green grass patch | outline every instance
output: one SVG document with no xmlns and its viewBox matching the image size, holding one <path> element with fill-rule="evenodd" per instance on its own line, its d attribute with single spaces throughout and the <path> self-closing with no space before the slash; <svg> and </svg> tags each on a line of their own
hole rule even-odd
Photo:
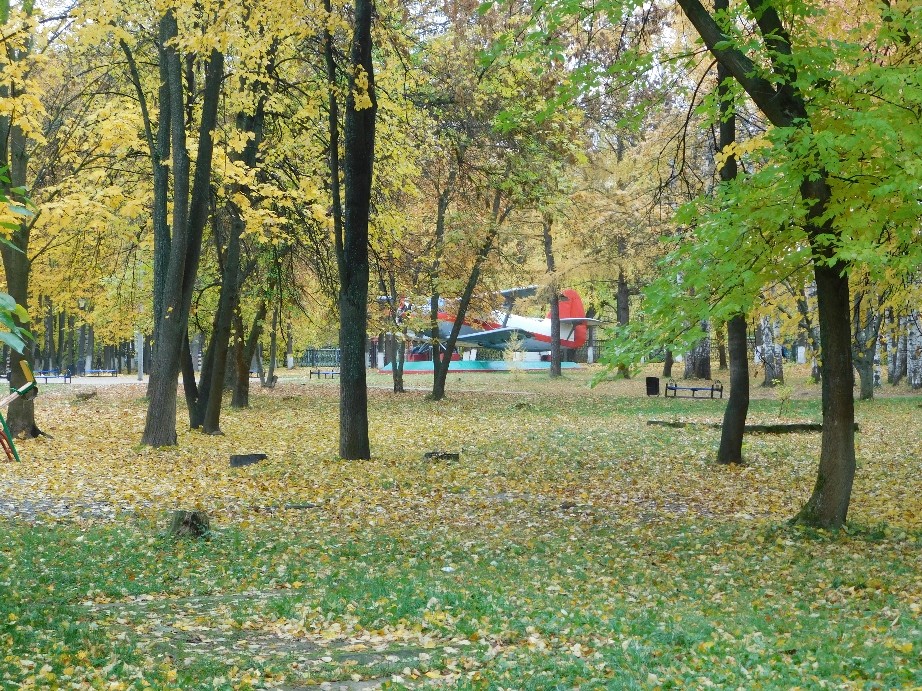
<svg viewBox="0 0 922 691">
<path fill-rule="evenodd" d="M 725 401 L 647 399 L 641 380 L 586 387 L 586 378 L 570 377 L 561 384 L 525 376 L 513 383 L 526 391 L 454 391 L 447 402 L 429 403 L 421 391 L 399 396 L 375 389 L 370 399 L 374 458 L 355 464 L 336 459 L 336 387 L 291 384 L 269 394 L 255 392 L 253 410 L 226 412 L 224 438 L 183 432 L 179 448 L 151 451 L 124 443 L 143 421 L 143 403 L 107 389 L 93 403 L 93 453 L 72 453 L 86 444 L 84 407 L 75 414 L 65 399 L 47 398 L 54 440 L 23 442 L 24 463 L 6 466 L 0 489 L 0 508 L 19 505 L 18 513 L 0 522 L 0 688 L 298 688 L 326 682 L 412 687 L 428 681 L 457 689 L 812 688 L 888 689 L 922 687 L 922 496 L 913 460 L 921 443 L 916 396 L 887 398 L 859 404 L 858 462 L 849 526 L 837 535 L 791 528 L 786 523 L 812 490 L 819 449 L 818 433 L 747 437 L 744 468 L 720 468 L 713 463 L 719 429 L 648 427 L 648 418 L 719 422 Z M 164 533 L 167 513 L 175 506 L 200 507 L 212 517 L 209 539 L 172 541 Z M 783 419 L 819 420 L 819 401 L 803 395 L 788 402 Z M 778 402 L 762 391 L 752 407 L 752 421 L 776 420 Z M 270 457 L 253 467 L 229 468 L 229 453 L 263 451 Z M 459 461 L 425 459 L 422 454 L 435 449 L 460 453 Z M 111 508 L 107 513 L 80 513 L 84 505 Z"/>
</svg>

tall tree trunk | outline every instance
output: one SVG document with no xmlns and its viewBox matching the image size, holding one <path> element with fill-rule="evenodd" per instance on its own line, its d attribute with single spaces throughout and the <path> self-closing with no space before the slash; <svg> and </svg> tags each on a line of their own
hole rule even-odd
<svg viewBox="0 0 922 691">
<path fill-rule="evenodd" d="M 391 332 L 379 339 L 379 343 L 384 343 L 385 351 L 389 348 L 392 354 L 390 362 L 391 366 L 393 390 L 394 393 L 404 393 L 404 370 L 407 329 L 403 322 L 407 311 L 397 293 L 396 279 L 393 270 L 389 270 L 385 281 L 385 274 L 379 263 L 379 286 L 381 293 L 387 295 L 390 315 Z"/>
<path fill-rule="evenodd" d="M 498 189 L 494 193 L 490 224 L 486 236 L 475 257 L 473 266 L 464 290 L 458 304 L 457 313 L 450 332 L 445 344 L 444 352 L 435 354 L 433 385 L 430 399 L 435 401 L 444 399 L 446 382 L 452 354 L 474 291 L 479 280 L 483 264 L 493 247 L 499 228 L 513 208 L 501 209 L 502 191 Z"/>
<path fill-rule="evenodd" d="M 623 265 L 619 265 L 616 296 L 616 311 L 617 321 L 620 327 L 628 326 L 630 319 L 630 292 L 626 276 Z M 630 377 L 630 371 L 626 365 L 619 365 L 618 374 L 626 379 Z M 624 247 L 624 240 L 619 238 L 619 251 L 623 254 L 625 250 Z"/>
<path fill-rule="evenodd" d="M 873 398 L 876 381 L 875 368 L 879 365 L 878 354 L 879 337 L 884 315 L 883 305 L 889 296 L 889 290 L 878 294 L 869 284 L 866 290 L 857 292 L 853 298 L 853 338 L 852 343 L 854 364 L 859 376 L 859 399 L 868 400 Z"/>
<path fill-rule="evenodd" d="M 165 46 L 172 38 L 172 24 L 160 21 L 157 47 L 159 58 L 159 112 L 156 139 L 153 130 L 153 125 L 139 71 L 131 49 L 124 40 L 120 40 L 120 45 L 126 57 L 132 82 L 139 104 L 152 166 L 153 178 L 152 216 L 154 248 L 153 305 L 154 343 L 157 344 L 159 325 L 163 317 L 167 270 L 170 254 L 171 241 L 168 214 L 169 176 L 169 163 L 171 136 L 171 98 Z"/>
<path fill-rule="evenodd" d="M 393 389 L 394 393 L 405 393 L 404 376 L 404 371 L 406 352 L 406 347 L 408 336 L 406 328 L 404 328 L 400 336 L 392 334 L 394 341 L 394 358 L 392 362 L 393 382 Z"/>
<path fill-rule="evenodd" d="M 343 234 L 336 242 L 340 281 L 339 305 L 340 317 L 340 456 L 344 459 L 370 459 L 366 380 L 367 304 L 369 273 L 368 238 L 369 211 L 374 159 L 376 104 L 372 55 L 373 0 L 356 0 L 354 7 L 354 24 L 350 55 L 350 81 L 346 105 L 344 132 L 344 172 L 345 196 Z M 356 90 L 361 90 L 368 100 L 366 104 L 356 103 Z M 356 81 L 359 74 L 366 83 L 364 88 Z"/>
<path fill-rule="evenodd" d="M 192 352 L 192 342 L 198 338 L 190 339 L 187 330 L 184 336 L 180 352 L 180 369 L 183 385 L 183 390 L 192 429 L 199 427 L 201 422 L 198 418 L 198 412 L 197 403 L 199 398 Z"/>
<path fill-rule="evenodd" d="M 11 191 L 16 188 L 27 186 L 28 156 L 26 135 L 14 119 L 14 111 L 0 115 L 0 166 L 7 168 L 9 183 L 0 183 L 0 190 L 10 201 L 21 201 L 20 197 Z M 29 287 L 31 264 L 28 254 L 32 219 L 23 219 L 13 231 L 9 239 L 13 247 L 3 244 L 0 248 L 7 286 L 6 291 L 19 305 L 28 310 Z M 23 435 L 33 437 L 41 433 L 35 422 L 34 401 L 20 398 L 9 404 L 6 420 L 9 430 L 15 436 Z M 10 358 L 11 376 L 10 385 L 14 388 L 19 388 L 27 382 L 20 363 L 25 360 L 31 366 L 34 361 L 34 348 L 26 347 L 24 354 L 11 350 Z M 31 52 L 31 38 L 24 47 L 15 50 L 4 47 L 12 63 L 21 66 Z M 0 86 L 0 97 L 15 98 L 22 95 L 15 78 L 6 77 L 12 84 Z M 10 0 L 3 0 L 0 25 L 7 28 L 10 12 Z M 31 15 L 34 2 L 22 5 L 26 14 Z M 26 327 L 14 314 L 13 319 L 18 326 Z"/>
<path fill-rule="evenodd" d="M 442 255 L 444 248 L 445 226 L 447 210 L 453 195 L 457 171 L 453 166 L 449 172 L 448 178 L 444 189 L 440 192 L 436 212 L 435 234 L 433 251 L 434 255 L 429 274 L 429 280 L 431 289 L 430 302 L 430 340 L 432 348 L 433 373 L 433 383 L 435 380 L 435 373 L 441 347 L 441 337 L 439 323 L 439 310 L 441 298 L 440 291 L 438 286 Z"/>
<path fill-rule="evenodd" d="M 727 339 L 725 324 L 721 323 L 715 326 L 715 339 L 717 344 L 718 360 L 718 367 L 719 371 L 726 371 L 728 367 L 726 337 Z"/>
<path fill-rule="evenodd" d="M 235 348 L 235 363 L 237 372 L 236 385 L 233 391 L 231 406 L 236 409 L 249 407 L 249 374 L 250 366 L 262 333 L 264 320 L 267 313 L 267 303 L 263 299 L 259 304 L 250 329 L 245 339 L 242 319 L 238 311 L 235 317 L 236 327 L 239 334 L 238 347 Z"/>
<path fill-rule="evenodd" d="M 730 393 L 723 419 L 721 440 L 716 462 L 723 464 L 742 463 L 742 444 L 750 400 L 746 317 L 740 314 L 733 317 L 727 323 L 730 378 Z"/>
<path fill-rule="evenodd" d="M 69 370 L 71 375 L 77 375 L 76 346 L 77 331 L 76 326 L 76 316 L 72 314 L 68 316 L 67 354 L 66 359 L 66 366 Z"/>
<path fill-rule="evenodd" d="M 705 320 L 701 322 L 701 330 L 705 335 L 685 356 L 684 378 L 702 379 L 707 380 L 711 379 L 711 353 L 709 331 L 709 322 Z"/>
<path fill-rule="evenodd" d="M 888 353 L 888 380 L 891 385 L 896 386 L 906 377 L 907 373 L 908 334 L 909 320 L 905 317 L 897 317 L 894 328 L 892 342 L 892 353 Z"/>
<path fill-rule="evenodd" d="M 848 279 L 844 266 L 839 261 L 830 266 L 817 261 L 815 268 L 820 319 L 823 426 L 820 462 L 817 480 L 811 497 L 797 515 L 795 521 L 826 528 L 837 528 L 844 524 L 847 515 L 855 469 L 853 377 L 851 351 L 850 305 Z"/>
<path fill-rule="evenodd" d="M 747 343 L 747 320 L 744 312 L 733 316 L 726 324 L 729 354 L 730 391 L 722 422 L 720 443 L 716 460 L 720 464 L 731 464 L 742 463 L 742 447 L 750 399 L 750 388 Z M 717 67 L 719 108 L 721 112 L 718 147 L 722 152 L 736 142 L 736 118 L 728 81 L 731 77 L 730 72 L 719 62 Z M 738 174 L 738 164 L 736 156 L 730 153 L 720 171 L 721 182 L 728 183 L 735 180 Z M 721 357 L 721 369 L 726 368 L 727 364 L 723 349 L 722 329 L 718 329 Z M 727 11 L 730 0 L 715 0 L 715 12 Z"/>
<path fill-rule="evenodd" d="M 96 360 L 95 355 L 96 348 L 95 335 L 95 330 L 93 324 L 88 324 L 86 331 L 85 360 L 85 371 L 87 374 L 94 369 Z"/>
<path fill-rule="evenodd" d="M 874 366 L 874 359 L 863 356 L 854 356 L 854 363 L 855 369 L 858 375 L 859 383 L 859 400 L 871 400 L 874 396 L 875 377 Z"/>
<path fill-rule="evenodd" d="M 794 519 L 799 522 L 828 529 L 838 529 L 846 521 L 855 469 L 853 380 L 848 265 L 834 256 L 838 236 L 834 220 L 827 215 L 831 193 L 826 170 L 814 167 L 806 171 L 800 186 L 800 197 L 807 207 L 804 229 L 812 250 L 817 289 L 821 350 L 821 369 L 823 398 L 823 437 L 817 481 L 812 496 Z M 799 91 L 796 61 L 792 60 L 791 37 L 772 3 L 749 0 L 757 28 L 770 52 L 771 79 L 767 78 L 721 29 L 711 14 L 696 0 L 677 0 L 710 51 L 747 93 L 770 122 L 777 127 L 801 130 L 811 141 L 811 121 L 803 94 Z M 813 152 L 811 160 L 821 160 L 819 152 Z"/>
<path fill-rule="evenodd" d="M 768 317 L 763 317 L 760 324 L 762 338 L 761 351 L 761 358 L 764 368 L 764 374 L 763 387 L 771 387 L 784 383 L 783 360 L 780 345 L 776 343 L 775 325 L 772 319 Z"/>
<path fill-rule="evenodd" d="M 45 335 L 44 364 L 43 369 L 51 371 L 54 367 L 54 363 L 56 351 L 55 346 L 55 325 L 56 321 L 53 308 L 53 304 L 49 297 L 44 300 L 46 307 L 45 326 Z"/>
<path fill-rule="evenodd" d="M 801 287 L 797 299 L 797 306 L 800 317 L 800 326 L 806 338 L 809 349 L 809 356 L 811 359 L 811 376 L 815 382 L 819 382 L 821 378 L 819 366 L 820 335 L 818 326 L 814 321 L 808 300 L 807 291 L 805 287 Z"/>
<path fill-rule="evenodd" d="M 549 213 L 544 213 L 543 218 L 543 240 L 547 272 L 550 278 L 548 289 L 550 297 L 551 341 L 551 359 L 550 376 L 553 378 L 561 376 L 561 344 L 559 287 L 557 281 L 555 259 L 553 250 L 552 223 L 553 219 Z"/>
<path fill-rule="evenodd" d="M 671 349 L 667 349 L 665 353 L 663 370 L 662 374 L 663 378 L 672 378 L 672 370 L 674 362 L 674 357 L 673 353 Z"/>
<path fill-rule="evenodd" d="M 7 285 L 6 290 L 16 303 L 24 307 L 28 307 L 28 287 L 30 271 L 30 263 L 24 251 L 20 252 L 4 245 L 0 245 Z M 34 437 L 41 433 L 35 422 L 34 399 L 18 398 L 9 405 L 6 417 L 7 424 L 12 435 Z M 25 360 L 32 367 L 32 361 L 29 355 L 31 349 L 25 348 L 25 354 L 11 350 L 10 354 L 11 388 L 21 388 L 27 381 L 20 363 Z M 18 248 L 28 248 L 29 229 L 27 225 L 21 224 L 13 234 L 11 240 Z M 20 326 L 27 327 L 26 323 L 21 323 L 14 314 L 14 318 Z"/>
<path fill-rule="evenodd" d="M 53 366 L 57 367 L 59 371 L 63 372 L 66 367 L 66 332 L 67 316 L 65 311 L 61 310 L 58 314 L 57 325 L 57 335 L 58 339 L 57 346 L 57 359 Z"/>
<path fill-rule="evenodd" d="M 85 350 L 87 326 L 85 323 L 80 325 L 77 335 L 76 347 L 77 351 L 76 355 L 74 375 L 79 375 L 85 372 Z"/>
<path fill-rule="evenodd" d="M 19 305 L 28 310 L 29 285 L 31 262 L 28 256 L 31 227 L 31 220 L 24 219 L 14 230 L 9 239 L 14 247 L 3 244 L 0 248 L 6 280 L 6 291 Z M 2 191 L 10 200 L 17 200 L 11 189 L 26 186 L 27 164 L 26 138 L 21 128 L 13 122 L 11 116 L 3 114 L 0 118 L 0 165 L 7 166 L 10 183 L 2 183 Z M 34 401 L 20 398 L 9 404 L 6 420 L 10 431 L 14 436 L 23 435 L 33 437 L 41 433 L 35 422 Z M 27 382 L 20 363 L 24 360 L 32 366 L 34 356 L 29 356 L 32 349 L 26 348 L 24 354 L 11 350 L 10 360 L 11 374 L 10 386 L 18 389 Z M 15 91 L 10 94 L 6 86 L 0 89 L 2 95 L 17 95 Z M 20 326 L 27 327 L 14 315 L 14 321 Z"/>
<path fill-rule="evenodd" d="M 279 301 L 277 301 L 273 311 L 270 334 L 269 358 L 269 366 L 267 375 L 262 384 L 264 388 L 273 388 L 276 382 L 276 377 L 275 372 L 277 365 L 278 331 L 281 306 L 280 307 L 281 294 L 278 295 Z M 281 285 L 279 289 L 281 292 Z"/>
<path fill-rule="evenodd" d="M 222 283 L 210 347 L 212 354 L 206 383 L 206 373 L 203 367 L 202 388 L 209 387 L 203 393 L 204 401 L 200 403 L 203 431 L 208 434 L 220 434 L 220 416 L 223 400 L 223 387 L 228 366 L 230 336 L 239 300 L 241 275 L 240 270 L 241 238 L 245 229 L 243 211 L 234 199 L 237 194 L 249 195 L 249 189 L 239 184 L 231 185 L 227 207 L 230 220 L 229 234 L 226 251 L 222 264 Z M 265 107 L 268 96 L 263 90 L 258 99 L 254 113 L 250 115 L 244 112 L 238 113 L 236 119 L 237 130 L 249 136 L 242 155 L 232 157 L 251 169 L 256 165 L 258 151 L 263 139 L 264 131 Z M 270 65 L 266 71 L 271 73 L 274 56 L 274 48 L 269 59 Z"/>
<path fill-rule="evenodd" d="M 922 388 L 922 320 L 919 312 L 913 312 L 906 321 L 906 337 L 905 366 L 907 383 L 911 389 L 916 390 Z"/>
<path fill-rule="evenodd" d="M 164 312 L 158 332 L 159 340 L 154 357 L 148 390 L 149 402 L 142 443 L 153 447 L 176 445 L 177 378 L 183 357 L 182 346 L 186 333 L 193 290 L 202 249 L 202 235 L 210 206 L 210 188 L 214 132 L 223 74 L 223 54 L 213 49 L 207 63 L 194 178 L 190 191 L 190 165 L 181 106 L 183 102 L 183 87 L 181 63 L 174 43 L 166 46 L 167 72 L 170 86 L 173 189 L 173 215 L 171 247 L 164 298 Z M 167 25 L 164 33 L 173 36 L 177 35 L 176 18 L 169 9 L 161 20 Z"/>
<path fill-rule="evenodd" d="M 445 345 L 444 352 L 435 355 L 433 386 L 429 398 L 435 401 L 442 400 L 445 395 L 446 382 L 452 354 L 474 291 L 479 280 L 483 263 L 493 246 L 498 226 L 494 223 L 489 231 L 486 239 L 479 250 L 464 290 L 458 304 L 457 313 Z M 500 196 L 500 192 L 496 191 L 497 201 Z"/>
<path fill-rule="evenodd" d="M 235 213 L 232 217 L 227 249 L 223 264 L 222 283 L 209 350 L 208 367 L 203 366 L 201 379 L 202 399 L 199 404 L 203 431 L 208 434 L 220 434 L 220 415 L 223 399 L 223 391 L 229 351 L 230 335 L 239 295 L 240 241 L 244 223 Z"/>
<path fill-rule="evenodd" d="M 294 343 L 293 326 L 289 315 L 289 317 L 286 323 L 286 369 L 294 369 Z"/>
<path fill-rule="evenodd" d="M 262 387 L 266 387 L 266 379 L 263 367 L 263 350 L 262 343 L 258 341 L 251 362 L 251 371 L 255 366 L 255 371 Z"/>
</svg>

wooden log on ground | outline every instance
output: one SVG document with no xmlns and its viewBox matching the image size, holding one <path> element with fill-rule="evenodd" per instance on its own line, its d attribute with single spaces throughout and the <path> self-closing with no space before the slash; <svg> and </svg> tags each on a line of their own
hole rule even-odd
<svg viewBox="0 0 922 691">
<path fill-rule="evenodd" d="M 747 424 L 744 429 L 745 433 L 756 434 L 776 434 L 806 432 L 822 432 L 822 423 L 774 423 L 772 424 Z M 657 420 L 648 420 L 647 424 L 653 426 L 662 426 L 676 428 L 683 428 L 688 426 L 718 429 L 722 428 L 722 423 L 688 422 Z M 854 426 L 855 432 L 859 430 L 857 422 Z"/>
</svg>

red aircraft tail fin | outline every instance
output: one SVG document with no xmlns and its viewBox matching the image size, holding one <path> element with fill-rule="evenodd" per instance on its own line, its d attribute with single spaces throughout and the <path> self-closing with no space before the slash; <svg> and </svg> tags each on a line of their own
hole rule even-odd
<svg viewBox="0 0 922 691">
<path fill-rule="evenodd" d="M 575 289 L 565 289 L 560 293 L 559 310 L 561 319 L 577 319 L 586 317 L 586 313 L 581 298 Z M 578 348 L 584 345 L 587 339 L 587 325 L 585 323 L 575 325 L 571 337 L 566 339 L 565 347 Z M 561 329 L 566 333 L 568 329 Z M 550 318 L 550 312 L 547 317 Z"/>
</svg>

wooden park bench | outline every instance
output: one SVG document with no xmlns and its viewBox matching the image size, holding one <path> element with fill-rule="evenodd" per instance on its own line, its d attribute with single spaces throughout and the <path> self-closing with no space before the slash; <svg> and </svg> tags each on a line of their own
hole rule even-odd
<svg viewBox="0 0 922 691">
<path fill-rule="evenodd" d="M 114 369 L 90 369 L 86 371 L 86 376 L 102 376 L 106 375 L 113 376 L 117 376 L 118 372 Z"/>
<path fill-rule="evenodd" d="M 716 380 L 708 386 L 679 386 L 675 381 L 670 379 L 666 384 L 664 396 L 669 397 L 686 397 L 697 398 L 697 392 L 707 393 L 708 397 L 712 399 L 716 397 L 722 399 L 723 395 L 723 388 L 721 383 Z"/>
<path fill-rule="evenodd" d="M 309 379 L 315 376 L 319 379 L 320 377 L 332 379 L 340 374 L 339 370 L 329 370 L 313 369 L 309 371 Z"/>
</svg>

